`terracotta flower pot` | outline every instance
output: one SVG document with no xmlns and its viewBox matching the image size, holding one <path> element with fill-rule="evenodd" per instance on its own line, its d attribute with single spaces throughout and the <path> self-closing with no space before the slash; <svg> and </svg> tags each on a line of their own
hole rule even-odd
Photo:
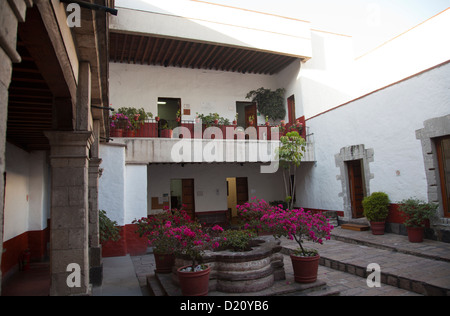
<svg viewBox="0 0 450 316">
<path fill-rule="evenodd" d="M 209 277 L 211 269 L 209 266 L 206 270 L 204 270 L 197 272 L 184 272 L 180 271 L 190 266 L 184 266 L 177 270 L 179 281 L 180 286 L 183 296 L 206 296 L 209 291 Z"/>
<path fill-rule="evenodd" d="M 111 135 L 111 137 L 119 137 L 119 138 L 123 137 L 123 131 L 122 129 L 114 128 L 116 129 L 112 130 Z"/>
<path fill-rule="evenodd" d="M 156 272 L 159 273 L 164 274 L 171 273 L 175 261 L 175 257 L 174 254 L 162 254 L 154 253 L 155 260 L 156 266 Z"/>
<path fill-rule="evenodd" d="M 169 130 L 165 129 L 167 130 L 161 130 L 161 137 L 164 138 L 172 138 L 173 136 L 173 130 Z"/>
<path fill-rule="evenodd" d="M 372 221 L 370 222 L 371 226 L 372 234 L 375 235 L 384 235 L 385 231 L 385 222 L 374 222 Z"/>
<path fill-rule="evenodd" d="M 313 283 L 317 281 L 319 262 L 320 257 L 319 255 L 312 257 L 301 257 L 290 255 L 293 267 L 295 280 L 298 283 Z"/>
<path fill-rule="evenodd" d="M 422 227 L 407 227 L 408 237 L 409 241 L 412 243 L 422 243 L 424 238 L 424 228 Z"/>
</svg>

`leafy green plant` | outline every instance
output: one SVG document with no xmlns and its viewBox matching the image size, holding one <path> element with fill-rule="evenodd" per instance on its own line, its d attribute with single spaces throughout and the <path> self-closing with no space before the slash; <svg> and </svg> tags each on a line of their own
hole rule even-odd
<svg viewBox="0 0 450 316">
<path fill-rule="evenodd" d="M 222 244 L 223 248 L 227 249 L 231 249 L 237 252 L 246 251 L 250 249 L 250 243 L 252 239 L 256 236 L 254 232 L 250 230 L 228 230 L 223 233 L 223 240 Z"/>
<path fill-rule="evenodd" d="M 284 119 L 286 115 L 286 110 L 284 102 L 284 97 L 286 90 L 281 88 L 274 91 L 262 87 L 256 90 L 253 90 L 248 93 L 246 97 L 247 99 L 251 99 L 252 101 L 257 103 L 258 111 L 273 120 Z"/>
<path fill-rule="evenodd" d="M 209 113 L 208 115 L 200 114 L 197 113 L 197 119 L 200 120 L 201 120 L 202 124 L 206 125 L 206 127 L 209 127 L 217 125 L 230 125 L 230 121 L 227 119 L 222 117 L 217 113 Z"/>
<path fill-rule="evenodd" d="M 120 107 L 115 114 L 122 114 L 126 116 L 130 121 L 134 129 L 140 129 L 140 127 L 144 124 L 147 119 L 153 118 L 153 114 L 150 112 L 146 112 L 144 108 L 138 109 L 137 109 L 133 107 Z"/>
<path fill-rule="evenodd" d="M 377 222 L 381 222 L 385 221 L 389 213 L 389 206 L 390 202 L 389 198 L 387 194 L 383 192 L 376 192 L 367 197 L 365 197 L 362 203 L 363 204 L 364 214 L 368 221 Z"/>
<path fill-rule="evenodd" d="M 436 211 L 439 205 L 432 203 L 427 203 L 418 199 L 410 198 L 400 202 L 399 210 L 402 214 L 405 219 L 404 223 L 406 227 L 425 227 L 425 221 L 431 219 L 436 216 Z"/>
<path fill-rule="evenodd" d="M 118 226 L 116 221 L 112 221 L 106 214 L 105 210 L 100 210 L 99 213 L 99 221 L 100 241 L 103 243 L 107 241 L 117 241 L 121 238 L 120 233 L 120 227 Z"/>
</svg>

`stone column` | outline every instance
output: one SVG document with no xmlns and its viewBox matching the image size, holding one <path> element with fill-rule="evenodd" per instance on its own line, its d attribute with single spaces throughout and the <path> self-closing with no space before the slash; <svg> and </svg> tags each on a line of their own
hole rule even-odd
<svg viewBox="0 0 450 316">
<path fill-rule="evenodd" d="M 88 222 L 88 184 L 89 150 L 93 140 L 92 132 L 82 131 L 78 132 L 55 131 L 46 133 L 51 147 L 50 157 L 52 179 L 51 190 L 52 194 L 51 201 L 51 217 L 52 221 L 50 249 L 51 277 L 52 284 L 50 294 L 54 296 L 81 295 L 89 294 L 89 237 Z"/>
<path fill-rule="evenodd" d="M 102 284 L 103 275 L 102 270 L 102 252 L 100 242 L 99 223 L 98 192 L 100 172 L 100 165 L 102 161 L 99 157 L 100 122 L 96 119 L 93 124 L 94 134 L 94 142 L 91 148 L 91 157 L 89 163 L 89 237 L 90 259 L 90 278 L 91 282 L 94 286 L 98 286 Z"/>
</svg>

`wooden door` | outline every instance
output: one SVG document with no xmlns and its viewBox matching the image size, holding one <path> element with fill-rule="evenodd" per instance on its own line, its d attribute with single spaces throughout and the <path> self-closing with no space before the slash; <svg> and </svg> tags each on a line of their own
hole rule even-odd
<svg viewBox="0 0 450 316">
<path fill-rule="evenodd" d="M 183 179 L 182 182 L 182 204 L 184 205 L 184 209 L 192 219 L 195 219 L 195 196 L 194 183 L 194 179 Z"/>
<path fill-rule="evenodd" d="M 288 98 L 288 111 L 289 123 L 291 124 L 295 124 L 296 120 L 295 105 L 295 98 L 293 94 L 292 96 Z"/>
<path fill-rule="evenodd" d="M 257 108 L 256 103 L 253 103 L 245 107 L 245 126 L 246 128 L 250 126 L 249 121 L 249 119 L 252 115 L 254 120 L 253 126 L 257 127 Z"/>
<path fill-rule="evenodd" d="M 361 160 L 351 161 L 347 162 L 349 183 L 349 188 L 351 205 L 353 218 L 360 218 L 364 217 L 362 202 L 364 198 L 364 184 Z"/>
<path fill-rule="evenodd" d="M 248 178 L 236 178 L 236 195 L 237 205 L 241 205 L 249 201 L 248 188 Z"/>
<path fill-rule="evenodd" d="M 438 140 L 436 144 L 437 150 L 439 169 L 439 174 L 443 205 L 444 215 L 446 217 L 450 217 L 450 137 L 446 137 Z"/>
</svg>

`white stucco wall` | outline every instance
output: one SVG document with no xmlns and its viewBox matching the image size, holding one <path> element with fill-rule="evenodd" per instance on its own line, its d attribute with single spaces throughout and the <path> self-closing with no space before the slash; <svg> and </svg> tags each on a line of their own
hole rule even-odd
<svg viewBox="0 0 450 316">
<path fill-rule="evenodd" d="M 161 197 L 165 194 L 170 194 L 170 179 L 194 179 L 195 201 L 195 206 L 196 212 L 217 211 L 228 210 L 227 199 L 227 195 L 226 178 L 243 177 L 248 177 L 249 198 L 255 197 L 264 199 L 267 201 L 280 200 L 284 200 L 284 187 L 281 173 L 271 174 L 261 174 L 259 164 L 225 164 L 197 164 L 191 165 L 187 164 L 183 167 L 180 165 L 150 165 L 148 169 L 148 190 L 149 204 L 151 208 L 151 197 Z M 149 210 L 152 212 L 157 212 L 160 210 Z"/>
<path fill-rule="evenodd" d="M 297 61 L 290 65 L 276 76 L 280 86 L 286 89 L 286 98 L 292 95 L 295 95 L 296 107 L 296 117 L 306 116 L 307 118 L 352 99 L 357 95 L 353 84 L 355 79 L 353 73 L 354 58 L 353 55 L 353 42 L 351 37 L 344 35 L 331 33 L 317 30 L 312 30 L 311 35 L 313 54 L 311 59 L 305 62 Z"/>
<path fill-rule="evenodd" d="M 421 143 L 417 140 L 415 131 L 422 128 L 425 120 L 450 114 L 450 64 L 448 63 L 422 74 L 374 93 L 307 121 L 307 125 L 314 131 L 317 165 L 303 165 L 299 174 L 301 181 L 297 191 L 302 202 L 301 206 L 334 210 L 342 210 L 343 204 L 341 181 L 336 179 L 340 174 L 340 169 L 336 167 L 335 157 L 343 147 L 364 144 L 366 149 L 374 149 L 374 161 L 369 164 L 373 177 L 370 181 L 370 192 L 383 191 L 389 194 L 392 202 L 397 202 L 413 196 L 427 201 L 427 185 Z"/>
<path fill-rule="evenodd" d="M 147 216 L 147 165 L 126 165 L 125 192 L 125 214 L 124 223 L 127 224 L 131 223 L 135 219 L 139 219 Z"/>
<path fill-rule="evenodd" d="M 113 145 L 101 145 L 99 149 L 99 155 L 102 159 L 101 167 L 103 171 L 102 175 L 99 180 L 99 209 L 106 211 L 107 215 L 111 220 L 115 221 L 120 225 L 124 225 L 125 221 L 125 185 L 124 187 L 126 177 L 125 170 L 125 147 L 121 145 L 117 146 Z"/>
<path fill-rule="evenodd" d="M 134 65 L 110 63 L 110 102 L 114 108 L 127 107 L 144 108 L 156 115 L 158 111 L 157 103 L 159 98 L 181 98 L 182 108 L 190 108 L 191 116 L 183 116 L 183 120 L 195 120 L 196 113 L 205 114 L 218 112 L 221 116 L 233 121 L 236 113 L 236 101 L 250 102 L 245 97 L 249 91 L 257 89 L 261 87 L 273 89 L 280 88 L 275 76 L 244 74 L 211 70 L 204 70 L 168 67 Z M 259 116 L 259 122 L 264 123 L 264 118 Z"/>
<path fill-rule="evenodd" d="M 29 153 L 9 143 L 6 143 L 6 176 L 5 199 L 4 222 L 4 242 L 28 231 L 39 231 L 46 228 L 50 210 L 50 204 L 49 187 L 50 183 L 49 170 L 45 152 L 39 151 Z"/>
</svg>

